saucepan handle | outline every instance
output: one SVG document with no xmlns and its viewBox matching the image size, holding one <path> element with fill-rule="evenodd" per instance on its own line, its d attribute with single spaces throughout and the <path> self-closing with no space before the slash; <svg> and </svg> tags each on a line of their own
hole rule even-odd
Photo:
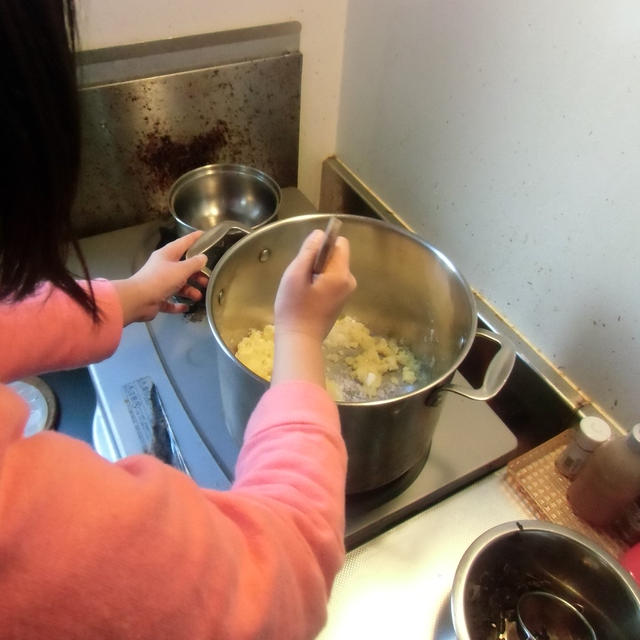
<svg viewBox="0 0 640 640">
<path fill-rule="evenodd" d="M 456 393 L 470 399 L 484 401 L 491 399 L 502 389 L 512 371 L 515 361 L 516 354 L 514 345 L 508 338 L 493 332 L 482 329 L 477 329 L 476 337 L 492 340 L 501 346 L 493 357 L 487 368 L 482 385 L 478 388 L 474 388 L 452 383 L 443 386 L 442 390 Z"/>
<path fill-rule="evenodd" d="M 225 220 L 205 232 L 189 249 L 186 253 L 186 257 L 188 258 L 201 253 L 205 253 L 215 246 L 231 231 L 239 231 L 247 235 L 251 230 L 249 227 L 239 222 L 230 220 Z M 206 264 L 201 270 L 206 276 L 211 276 L 211 270 Z"/>
</svg>

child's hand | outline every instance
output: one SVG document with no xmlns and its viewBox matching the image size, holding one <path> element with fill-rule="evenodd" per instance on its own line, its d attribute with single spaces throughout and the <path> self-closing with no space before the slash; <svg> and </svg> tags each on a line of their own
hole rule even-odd
<svg viewBox="0 0 640 640">
<path fill-rule="evenodd" d="M 287 380 L 307 380 L 324 386 L 324 363 L 322 353 L 322 342 L 335 322 L 348 296 L 356 288 L 356 281 L 349 269 L 349 244 L 346 238 L 339 236 L 323 272 L 317 275 L 312 274 L 314 260 L 324 238 L 323 232 L 317 229 L 307 237 L 297 255 L 283 274 L 275 300 L 275 348 L 272 384 Z"/>
<path fill-rule="evenodd" d="M 176 295 L 196 301 L 202 298 L 202 291 L 189 282 L 205 287 L 207 278 L 199 270 L 206 264 L 206 256 L 200 255 L 184 260 L 179 260 L 200 235 L 200 230 L 178 239 L 153 252 L 143 267 L 130 278 L 113 282 L 121 300 L 125 325 L 135 321 L 148 321 L 154 318 L 158 312 L 181 313 L 188 309 L 188 305 L 168 300 L 171 296 Z"/>
<path fill-rule="evenodd" d="M 340 235 L 337 240 L 323 272 L 317 275 L 312 275 L 313 264 L 324 237 L 323 231 L 315 230 L 306 238 L 297 255 L 284 272 L 277 292 L 275 304 L 275 322 L 276 330 L 294 331 L 308 335 L 320 341 L 324 340 L 338 316 L 347 297 L 356 288 L 356 281 L 349 269 L 349 241 Z"/>
</svg>

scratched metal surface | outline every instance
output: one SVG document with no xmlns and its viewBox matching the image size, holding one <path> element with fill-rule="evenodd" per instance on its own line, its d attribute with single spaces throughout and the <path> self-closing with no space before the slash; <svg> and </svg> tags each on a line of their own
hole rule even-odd
<svg viewBox="0 0 640 640">
<path fill-rule="evenodd" d="M 272 176 L 282 188 L 297 185 L 300 88 L 302 57 L 298 52 L 283 55 L 81 90 L 82 126 L 82 162 L 78 196 L 72 213 L 75 231 L 82 237 L 156 219 L 170 219 L 168 208 L 168 192 L 173 181 L 183 173 L 202 164 L 221 162 L 243 163 L 258 168 Z"/>
</svg>

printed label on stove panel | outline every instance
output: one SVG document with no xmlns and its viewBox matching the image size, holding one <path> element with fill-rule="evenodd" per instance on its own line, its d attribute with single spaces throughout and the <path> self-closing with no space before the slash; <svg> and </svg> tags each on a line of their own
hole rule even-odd
<svg viewBox="0 0 640 640">
<path fill-rule="evenodd" d="M 135 380 L 123 386 L 124 399 L 144 452 L 150 454 L 190 475 L 187 467 L 167 418 L 157 387 L 151 378 L 147 376 Z"/>
</svg>

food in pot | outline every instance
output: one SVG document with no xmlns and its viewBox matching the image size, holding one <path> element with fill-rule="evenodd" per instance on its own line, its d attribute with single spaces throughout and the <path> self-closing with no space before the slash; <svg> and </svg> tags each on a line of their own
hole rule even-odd
<svg viewBox="0 0 640 640">
<path fill-rule="evenodd" d="M 237 350 L 235 354 L 238 360 L 257 375 L 267 380 L 271 380 L 274 356 L 274 325 L 268 324 L 261 330 L 255 329 L 251 329 L 248 335 L 239 342 Z"/>
<path fill-rule="evenodd" d="M 370 331 L 364 324 L 349 316 L 344 316 L 338 320 L 325 340 L 323 345 L 325 356 L 327 389 L 335 401 L 363 401 L 393 397 L 414 389 L 417 383 L 422 384 L 426 381 L 424 368 L 414 354 L 408 348 L 392 338 L 372 335 Z M 273 366 L 273 352 L 274 326 L 268 323 L 262 330 L 252 329 L 239 343 L 235 354 L 239 361 L 261 377 L 270 380 Z"/>
</svg>

